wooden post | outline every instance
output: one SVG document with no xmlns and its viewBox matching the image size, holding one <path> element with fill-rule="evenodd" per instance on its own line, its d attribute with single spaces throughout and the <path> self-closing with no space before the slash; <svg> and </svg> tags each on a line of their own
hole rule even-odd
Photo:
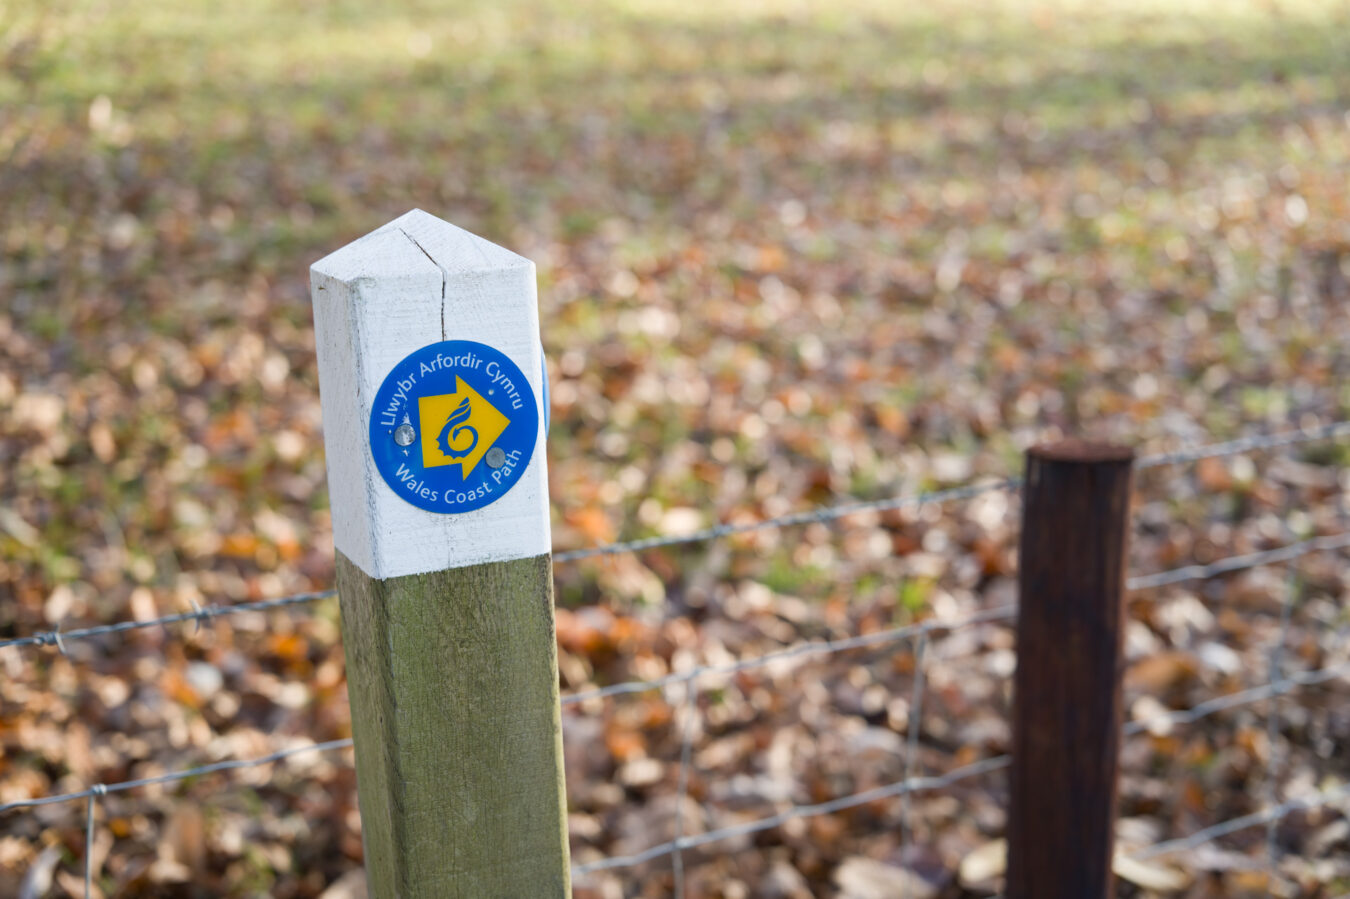
<svg viewBox="0 0 1350 899">
<path fill-rule="evenodd" d="M 1122 709 L 1121 691 L 1124 576 L 1133 457 L 1130 449 L 1072 441 L 1027 451 L 1019 568 L 1019 601 L 1009 822 L 1008 899 L 1109 899 L 1115 894 L 1111 870 Z"/>
<path fill-rule="evenodd" d="M 530 262 L 418 209 L 313 264 L 311 277 L 326 452 L 368 883 L 372 897 L 567 897 L 570 891 L 544 438 L 543 380 L 534 265 Z"/>
</svg>

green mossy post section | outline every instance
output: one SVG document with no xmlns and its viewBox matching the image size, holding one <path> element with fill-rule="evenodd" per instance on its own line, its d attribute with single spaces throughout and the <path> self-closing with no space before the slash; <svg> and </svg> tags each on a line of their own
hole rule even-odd
<svg viewBox="0 0 1350 899">
<path fill-rule="evenodd" d="M 570 889 L 551 561 L 548 555 L 377 581 L 338 552 L 337 563 L 368 881 L 373 899 L 400 897 L 462 897 L 466 899 L 567 897 Z"/>
</svg>

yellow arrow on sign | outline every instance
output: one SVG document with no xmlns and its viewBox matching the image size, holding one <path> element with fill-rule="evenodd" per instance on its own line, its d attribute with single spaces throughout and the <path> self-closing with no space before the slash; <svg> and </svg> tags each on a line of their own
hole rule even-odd
<svg viewBox="0 0 1350 899">
<path fill-rule="evenodd" d="M 462 477 L 467 478 L 489 449 L 510 424 L 510 420 L 461 378 L 456 376 L 456 392 L 449 394 L 420 397 L 418 403 L 422 455 L 424 467 L 430 468 L 454 464 L 462 465 Z"/>
</svg>

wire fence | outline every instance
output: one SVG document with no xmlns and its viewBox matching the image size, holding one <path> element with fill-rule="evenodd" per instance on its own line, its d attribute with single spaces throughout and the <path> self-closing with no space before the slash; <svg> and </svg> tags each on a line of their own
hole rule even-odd
<svg viewBox="0 0 1350 899">
<path fill-rule="evenodd" d="M 564 698 L 564 703 L 664 688 L 680 683 L 690 684 L 685 703 L 692 710 L 695 682 L 704 675 L 725 676 L 809 655 L 875 647 L 908 640 L 913 641 L 916 669 L 908 735 L 912 741 L 918 738 L 925 680 L 922 675 L 923 652 L 930 635 L 980 624 L 1012 620 L 1017 612 L 1014 606 L 1001 606 L 950 622 L 932 621 L 846 639 L 805 643 L 785 650 L 721 665 L 701 666 L 660 679 L 624 683 Z M 831 813 L 882 799 L 942 788 L 1007 767 L 1011 756 L 1002 755 L 965 765 L 939 776 L 913 776 L 876 788 L 824 802 L 794 806 L 770 816 L 697 835 L 680 836 L 635 854 L 606 858 L 573 867 L 577 875 L 641 864 L 703 845 L 776 827 L 790 820 Z M 1130 721 L 1124 726 L 1127 736 L 1192 723 L 1208 716 L 1282 695 L 1297 687 L 1314 685 L 1350 675 L 1350 663 L 1280 677 L 1262 686 L 1210 700 L 1195 706 Z M 1205 566 L 1190 566 L 1128 579 L 1127 588 L 1135 590 L 1211 578 L 1350 546 L 1350 532 L 1332 538 L 1302 541 L 1276 550 L 1221 559 Z M 1317 804 L 1312 797 L 1282 804 L 1283 813 L 1277 815 L 1271 810 L 1249 817 L 1252 821 L 1225 831 L 1217 827 L 1213 836 L 1198 845 L 1247 826 L 1253 826 Z M 688 782 L 688 727 L 682 752 L 676 808 L 683 808 Z M 1147 858 L 1180 850 L 1181 840 L 1176 847 L 1149 851 Z M 1339 789 L 1326 792 L 1324 804 L 1334 801 L 1345 792 Z M 915 757 L 913 741 L 906 755 L 910 765 Z M 909 828 L 902 807 L 900 829 Z"/>
<path fill-rule="evenodd" d="M 932 621 L 836 640 L 809 641 L 778 651 L 719 665 L 701 665 L 663 678 L 631 681 L 563 696 L 564 706 L 685 685 L 685 709 L 694 710 L 700 678 L 734 674 L 816 656 L 914 641 L 917 659 L 930 635 L 986 623 L 1007 622 L 1015 617 L 1015 606 L 999 606 L 954 621 Z M 1011 759 L 1005 754 L 962 766 L 942 775 L 907 776 L 900 781 L 819 803 L 796 805 L 759 819 L 701 833 L 681 836 L 634 854 L 610 857 L 573 866 L 578 877 L 596 872 L 631 867 L 720 841 L 772 829 L 792 820 L 833 813 L 884 799 L 943 788 L 1008 767 Z M 278 762 L 302 754 L 350 748 L 353 741 L 345 739 L 292 747 L 252 759 L 222 761 L 155 776 L 110 784 L 97 784 L 83 790 L 0 805 L 0 812 L 87 799 L 88 804 L 86 836 L 92 842 L 95 824 L 94 801 L 113 793 Z M 1350 674 L 1350 663 L 1286 675 L 1263 685 L 1208 700 L 1197 705 L 1127 722 L 1124 733 L 1131 735 L 1194 723 L 1202 718 L 1286 694 L 1296 688 L 1324 683 Z M 1225 558 L 1204 566 L 1190 566 L 1128 579 L 1127 586 L 1137 590 L 1195 580 L 1202 580 L 1350 546 L 1350 533 L 1328 538 L 1304 541 L 1267 552 Z M 1140 851 L 1135 857 L 1146 859 L 1191 849 L 1240 830 L 1277 820 L 1292 813 L 1350 797 L 1350 787 L 1338 787 L 1313 796 L 1294 799 Z M 683 807 L 688 788 L 693 728 L 686 717 L 680 757 L 677 810 Z M 911 708 L 916 719 L 921 713 L 924 680 L 916 676 Z M 920 732 L 917 723 L 908 730 L 913 739 Z"/>
<path fill-rule="evenodd" d="M 635 866 L 670 856 L 678 895 L 683 895 L 684 852 L 725 840 L 769 830 L 795 819 L 824 815 L 891 798 L 901 798 L 901 834 L 909 829 L 907 798 L 914 794 L 941 789 L 1006 768 L 1012 762 L 1008 754 L 984 758 L 935 776 L 914 773 L 925 691 L 924 660 L 930 641 L 938 635 L 977 625 L 1005 623 L 1015 619 L 1016 607 L 1008 603 L 953 620 L 930 619 L 915 624 L 842 638 L 806 641 L 768 653 L 721 664 L 698 665 L 658 678 L 623 682 L 563 695 L 564 706 L 582 705 L 624 695 L 681 688 L 681 740 L 672 838 L 635 853 L 587 860 L 572 866 L 576 877 Z M 685 833 L 683 810 L 689 791 L 698 697 L 704 680 L 856 650 L 891 646 L 909 641 L 914 649 L 915 672 L 909 706 L 908 741 L 903 779 L 824 802 L 795 804 L 764 817 L 698 833 Z M 1267 683 L 1127 722 L 1125 736 L 1165 732 L 1218 713 L 1277 699 L 1298 689 L 1350 676 L 1350 662 L 1283 674 L 1282 649 L 1288 638 L 1295 595 L 1293 563 L 1307 555 L 1350 548 L 1350 532 L 1295 541 L 1278 547 L 1131 577 L 1126 582 L 1130 590 L 1154 589 L 1190 581 L 1200 581 L 1277 564 L 1290 565 L 1276 645 L 1271 649 Z M 1017 488 L 1018 480 L 1009 478 L 976 485 L 822 508 L 752 523 L 725 525 L 678 537 L 652 538 L 557 554 L 556 560 L 566 561 L 710 540 L 760 529 L 832 521 L 860 512 L 893 509 L 970 498 L 992 490 Z M 251 759 L 220 761 L 164 774 L 3 804 L 0 813 L 86 799 L 85 886 L 90 896 L 97 800 L 114 793 L 280 762 L 299 755 L 351 748 L 351 739 L 297 745 Z M 194 607 L 192 611 L 145 620 L 42 633 L 0 641 L 0 648 L 50 646 L 65 654 L 68 641 L 189 622 L 199 625 L 223 616 L 300 606 L 335 596 L 333 589 L 227 606 Z M 1292 813 L 1350 800 L 1350 784 L 1278 802 L 1270 801 L 1264 808 L 1134 852 L 1140 861 L 1188 851 L 1244 829 L 1276 823 Z M 1338 422 L 1318 428 L 1264 435 L 1140 458 L 1135 468 L 1150 468 L 1269 450 L 1350 435 L 1350 422 Z M 1276 725 L 1274 707 L 1267 719 L 1272 733 Z"/>
</svg>

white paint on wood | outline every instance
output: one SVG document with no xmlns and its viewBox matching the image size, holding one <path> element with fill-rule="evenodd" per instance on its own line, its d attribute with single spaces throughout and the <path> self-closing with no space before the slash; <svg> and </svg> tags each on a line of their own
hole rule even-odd
<svg viewBox="0 0 1350 899">
<path fill-rule="evenodd" d="M 529 465 L 515 487 L 494 502 L 472 513 L 444 514 L 423 511 L 400 498 L 377 472 L 369 443 L 369 426 L 375 394 L 387 373 L 413 350 L 446 339 L 470 340 L 493 346 L 511 359 L 527 377 L 537 404 L 544 395 L 534 263 L 420 210 L 414 210 L 313 264 L 311 283 L 335 547 L 370 576 L 379 579 L 540 555 L 551 549 L 542 407 L 539 411 L 540 431 Z"/>
</svg>

